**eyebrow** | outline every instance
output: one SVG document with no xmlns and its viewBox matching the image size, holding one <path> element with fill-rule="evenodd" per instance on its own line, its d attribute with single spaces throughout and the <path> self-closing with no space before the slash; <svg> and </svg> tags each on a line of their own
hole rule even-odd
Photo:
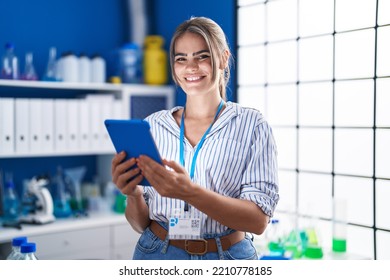
<svg viewBox="0 0 390 280">
<path fill-rule="evenodd" d="M 209 50 L 202 50 L 195 52 L 191 55 L 194 56 L 207 52 L 208 54 L 209 52 Z M 173 56 L 177 57 L 175 56 L 187 56 L 187 54 L 183 53 L 177 53 Z"/>
</svg>

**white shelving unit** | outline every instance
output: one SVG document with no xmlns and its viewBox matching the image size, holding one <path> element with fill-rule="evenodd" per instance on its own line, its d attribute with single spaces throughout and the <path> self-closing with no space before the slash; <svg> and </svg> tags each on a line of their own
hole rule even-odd
<svg viewBox="0 0 390 280">
<path fill-rule="evenodd" d="M 107 213 L 103 215 L 91 215 L 87 218 L 58 220 L 51 224 L 43 225 L 25 225 L 22 230 L 4 228 L 0 227 L 0 258 L 10 247 L 10 242 L 14 236 L 26 235 L 33 241 L 37 242 L 38 249 L 40 253 L 41 259 L 130 259 L 135 245 L 139 235 L 133 231 L 122 214 Z M 43 89 L 45 98 L 59 98 L 54 94 L 58 91 L 83 92 L 90 94 L 113 94 L 116 100 L 120 100 L 123 118 L 130 118 L 134 115 L 133 111 L 139 111 L 140 107 L 148 107 L 148 98 L 159 101 L 157 108 L 163 102 L 166 109 L 174 106 L 174 86 L 155 86 L 132 84 L 92 84 L 56 82 L 26 81 L 0 80 L 0 98 L 4 97 L 2 93 L 7 89 L 12 89 L 12 98 L 18 98 L 22 96 L 17 90 L 32 92 L 30 98 L 41 98 Z M 7 160 L 22 160 L 24 158 L 59 157 L 68 156 L 73 157 L 93 155 L 97 155 L 96 164 L 97 173 L 103 182 L 111 180 L 111 160 L 114 153 L 114 148 L 93 148 L 89 150 L 53 151 L 49 152 L 41 151 L 32 151 L 20 153 L 12 152 L 0 154 L 0 170 Z M 50 91 L 50 96 L 45 93 Z"/>
</svg>

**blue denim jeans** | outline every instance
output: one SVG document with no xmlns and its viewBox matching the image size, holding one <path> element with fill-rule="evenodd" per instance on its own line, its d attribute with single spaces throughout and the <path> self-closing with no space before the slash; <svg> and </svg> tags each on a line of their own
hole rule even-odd
<svg viewBox="0 0 390 280">
<path fill-rule="evenodd" d="M 221 234 L 204 235 L 204 238 L 215 238 L 219 252 L 210 252 L 203 255 L 192 255 L 180 248 L 169 245 L 169 239 L 163 240 L 159 239 L 148 227 L 141 235 L 134 251 L 133 259 L 136 260 L 254 260 L 258 259 L 256 250 L 249 236 L 247 236 L 241 241 L 233 245 L 228 250 L 223 251 L 219 238 L 224 235 L 231 233 L 231 231 Z M 167 229 L 167 224 L 160 224 L 165 228 Z"/>
</svg>

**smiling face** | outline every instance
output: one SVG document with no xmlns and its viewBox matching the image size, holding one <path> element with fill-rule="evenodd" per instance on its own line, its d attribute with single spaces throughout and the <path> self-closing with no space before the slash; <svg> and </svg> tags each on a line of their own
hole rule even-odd
<svg viewBox="0 0 390 280">
<path fill-rule="evenodd" d="M 186 32 L 176 40 L 174 58 L 174 74 L 176 77 L 179 84 L 188 95 L 193 96 L 210 93 L 218 93 L 218 78 L 213 82 L 213 69 L 211 53 L 204 39 L 200 35 L 190 32 Z M 215 60 L 218 65 L 214 66 L 219 68 L 219 61 Z"/>
</svg>

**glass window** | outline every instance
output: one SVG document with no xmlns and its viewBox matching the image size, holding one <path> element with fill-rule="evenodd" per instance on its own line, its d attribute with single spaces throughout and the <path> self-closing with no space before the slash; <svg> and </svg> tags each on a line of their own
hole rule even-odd
<svg viewBox="0 0 390 280">
<path fill-rule="evenodd" d="M 275 86 L 269 86 L 267 89 L 267 97 L 268 119 L 272 126 L 277 125 L 288 125 L 295 126 L 297 123 L 297 89 L 296 85 L 279 85 Z M 283 100 L 283 102 L 279 101 Z"/>
<path fill-rule="evenodd" d="M 264 46 L 251 46 L 253 47 L 239 48 L 238 51 L 238 58 L 237 62 L 238 64 L 238 68 L 244 70 L 238 72 L 238 85 L 261 85 L 265 83 L 265 52 Z"/>
<path fill-rule="evenodd" d="M 336 23 L 336 31 L 338 32 L 343 31 L 363 28 L 370 27 L 374 27 L 376 20 L 376 0 L 337 0 L 335 9 Z"/>
<path fill-rule="evenodd" d="M 302 37 L 315 35 L 322 34 L 328 34 L 333 33 L 334 4 L 334 0 L 299 0 L 299 36 Z"/>
<path fill-rule="evenodd" d="M 278 164 L 279 168 L 290 169 L 296 170 L 296 159 L 297 153 L 296 149 L 297 137 L 297 132 L 295 128 L 283 128 L 273 127 L 273 132 L 278 152 Z"/>
<path fill-rule="evenodd" d="M 390 179 L 390 129 L 377 129 L 376 132 L 376 167 L 375 172 L 377 177 Z"/>
<path fill-rule="evenodd" d="M 265 101 L 266 103 L 264 88 L 262 87 L 239 87 L 238 92 L 238 103 L 245 107 L 248 107 L 256 109 L 263 113 L 266 117 L 266 106 Z"/>
<path fill-rule="evenodd" d="M 299 206 L 299 213 L 305 215 L 326 218 L 330 219 L 332 214 L 332 175 L 313 174 L 300 172 L 299 175 L 299 198 L 298 202 Z"/>
<path fill-rule="evenodd" d="M 333 76 L 333 36 L 323 36 L 306 39 L 299 40 L 299 80 L 304 81 L 332 80 Z"/>
<path fill-rule="evenodd" d="M 390 210 L 390 205 L 389 201 L 390 195 L 390 181 L 388 180 L 377 180 L 376 183 L 376 213 L 377 211 L 376 219 L 376 223 L 377 227 L 388 230 L 390 230 L 390 220 L 389 216 Z"/>
<path fill-rule="evenodd" d="M 347 203 L 347 219 L 349 223 L 362 224 L 369 226 L 373 226 L 373 179 L 355 177 L 339 176 L 335 176 L 334 187 L 334 197 L 339 198 L 345 199 Z"/>
<path fill-rule="evenodd" d="M 332 130 L 327 128 L 300 128 L 299 131 L 299 169 L 302 170 L 310 171 L 331 172 L 332 168 Z"/>
<path fill-rule="evenodd" d="M 390 79 L 386 78 L 388 79 L 377 79 L 376 96 L 376 125 L 379 127 L 390 127 L 390 93 L 389 95 L 390 89 Z"/>
<path fill-rule="evenodd" d="M 268 83 L 278 83 L 295 82 L 297 79 L 297 43 L 294 39 L 294 41 L 290 41 L 279 43 L 268 44 L 267 55 L 267 69 L 266 67 Z"/>
<path fill-rule="evenodd" d="M 297 189 L 296 185 L 297 181 L 297 174 L 293 171 L 287 171 L 281 170 L 283 171 L 279 171 L 279 189 L 280 197 L 284 197 L 279 202 L 277 207 L 278 211 L 294 212 L 296 208 L 296 199 Z"/>
<path fill-rule="evenodd" d="M 374 60 L 375 34 L 374 29 L 366 30 L 337 34 L 336 33 L 335 42 L 335 75 L 336 79 L 365 78 L 369 78 L 374 76 Z"/>
<path fill-rule="evenodd" d="M 388 232 L 379 230 L 376 232 L 377 240 L 377 253 L 378 259 L 389 260 L 390 258 L 390 252 L 389 247 L 390 249 L 390 232 Z"/>
<path fill-rule="evenodd" d="M 364 258 L 374 259 L 374 230 L 357 226 L 349 225 L 347 229 L 347 250 L 349 254 L 360 256 Z"/>
<path fill-rule="evenodd" d="M 239 9 L 239 18 L 241 19 L 238 23 L 238 30 L 237 35 L 241 45 L 247 45 L 263 43 L 265 42 L 265 18 L 264 7 L 263 3 L 258 5 L 253 5 Z M 254 35 L 253 29 L 256 28 L 256 32 Z"/>
<path fill-rule="evenodd" d="M 280 0 L 276 1 L 269 1 L 267 4 L 267 29 L 268 27 L 267 38 L 269 42 L 289 39 L 293 39 L 297 38 L 297 0 Z"/>
<path fill-rule="evenodd" d="M 336 173 L 345 174 L 365 176 L 373 176 L 373 133 L 372 129 L 335 129 L 335 140 L 334 168 Z"/>
<path fill-rule="evenodd" d="M 305 83 L 299 85 L 299 124 L 305 126 L 325 126 L 332 127 L 333 107 L 333 93 L 332 82 L 326 83 Z"/>
<path fill-rule="evenodd" d="M 382 27 L 378 28 L 377 51 L 377 76 L 390 76 L 390 26 L 385 26 L 387 27 Z"/>
<path fill-rule="evenodd" d="M 378 9 L 378 24 L 381 25 L 390 24 L 390 1 L 386 0 L 379 0 Z"/>
<path fill-rule="evenodd" d="M 373 80 L 357 80 L 355 81 L 344 81 L 335 83 L 335 126 L 374 127 L 374 85 Z"/>
</svg>

